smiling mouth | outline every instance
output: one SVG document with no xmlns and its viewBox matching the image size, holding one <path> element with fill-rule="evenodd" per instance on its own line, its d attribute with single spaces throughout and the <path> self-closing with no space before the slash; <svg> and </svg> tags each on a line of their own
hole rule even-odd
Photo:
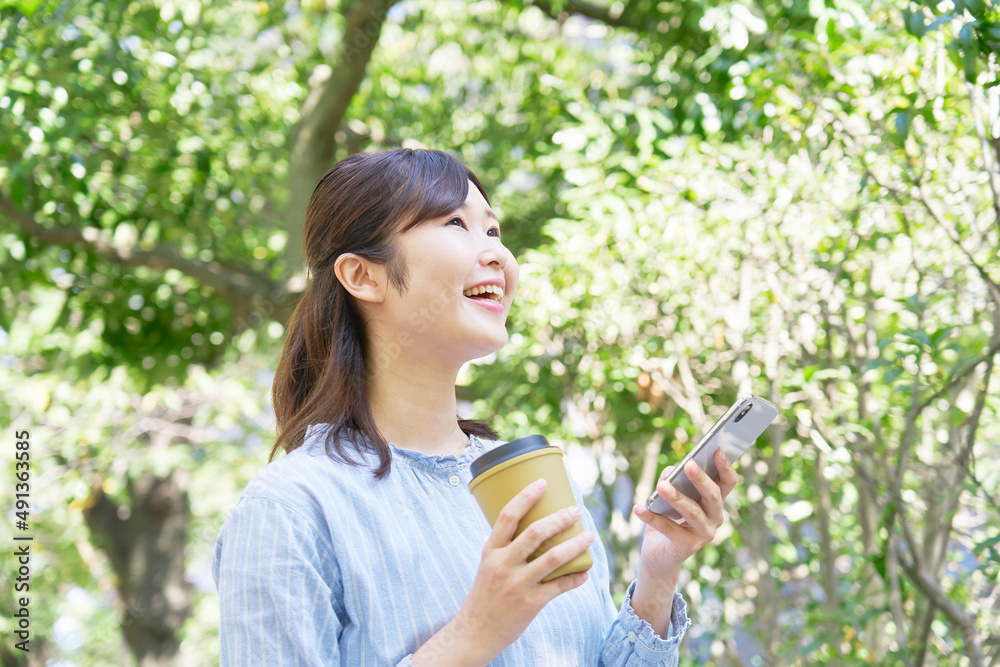
<svg viewBox="0 0 1000 667">
<path fill-rule="evenodd" d="M 486 285 L 465 290 L 463 293 L 464 296 L 477 300 L 482 300 L 491 301 L 499 303 L 503 296 L 503 289 L 497 285 Z"/>
</svg>

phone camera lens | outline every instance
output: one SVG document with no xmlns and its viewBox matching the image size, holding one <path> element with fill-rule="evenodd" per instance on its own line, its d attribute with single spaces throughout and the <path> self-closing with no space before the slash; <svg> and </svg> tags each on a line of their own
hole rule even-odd
<svg viewBox="0 0 1000 667">
<path fill-rule="evenodd" d="M 752 409 L 752 404 L 745 407 L 738 415 L 734 420 L 734 422 L 738 422 Z"/>
</svg>

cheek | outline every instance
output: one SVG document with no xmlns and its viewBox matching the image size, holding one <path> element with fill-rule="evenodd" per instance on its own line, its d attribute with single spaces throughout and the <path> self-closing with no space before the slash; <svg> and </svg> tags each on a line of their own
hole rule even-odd
<svg viewBox="0 0 1000 667">
<path fill-rule="evenodd" d="M 513 294 L 516 290 L 519 279 L 519 266 L 515 258 L 511 254 L 510 258 L 505 267 L 505 279 L 508 286 L 508 290 Z"/>
</svg>

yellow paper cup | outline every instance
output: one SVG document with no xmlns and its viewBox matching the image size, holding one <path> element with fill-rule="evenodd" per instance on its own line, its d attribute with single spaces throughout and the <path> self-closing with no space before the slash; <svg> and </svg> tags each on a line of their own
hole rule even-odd
<svg viewBox="0 0 1000 667">
<path fill-rule="evenodd" d="M 494 526 L 500 512 L 513 497 L 527 486 L 540 478 L 546 479 L 547 485 L 543 495 L 521 520 L 515 532 L 515 539 L 531 523 L 563 508 L 576 505 L 560 448 L 549 445 L 542 435 L 532 435 L 512 441 L 490 451 L 473 461 L 470 467 L 472 478 L 469 487 L 490 525 Z M 593 563 L 589 548 L 584 552 L 547 575 L 541 581 L 546 582 L 562 575 L 587 571 Z M 572 526 L 546 540 L 527 558 L 532 561 L 553 547 L 583 532 L 582 522 L 578 519 Z"/>
</svg>

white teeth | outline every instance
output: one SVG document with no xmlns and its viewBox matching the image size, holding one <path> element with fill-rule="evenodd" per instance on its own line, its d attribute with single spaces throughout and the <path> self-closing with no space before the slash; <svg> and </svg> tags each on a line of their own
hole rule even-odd
<svg viewBox="0 0 1000 667">
<path fill-rule="evenodd" d="M 485 285 L 465 290 L 463 293 L 466 296 L 475 296 L 479 294 L 487 293 L 496 294 L 496 300 L 502 299 L 503 294 L 503 289 L 497 285 Z"/>
</svg>

